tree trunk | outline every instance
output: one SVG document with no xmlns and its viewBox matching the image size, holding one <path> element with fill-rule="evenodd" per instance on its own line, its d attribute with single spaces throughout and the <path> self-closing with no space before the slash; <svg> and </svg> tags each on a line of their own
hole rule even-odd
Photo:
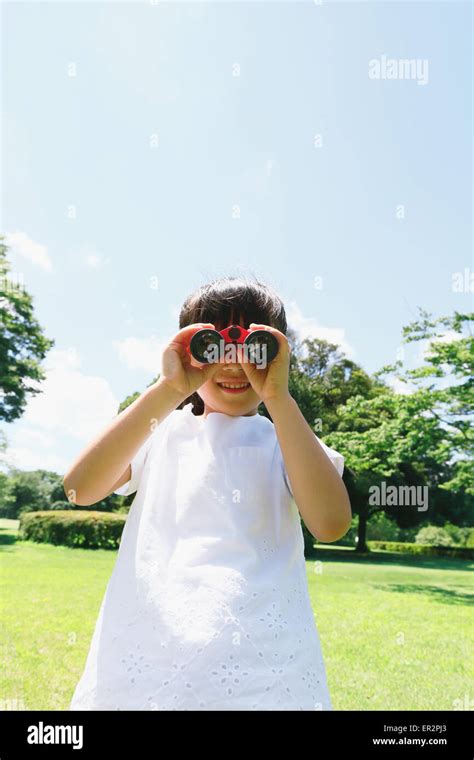
<svg viewBox="0 0 474 760">
<path fill-rule="evenodd" d="M 356 552 L 361 553 L 366 553 L 370 551 L 370 550 L 366 542 L 368 515 L 367 505 L 364 505 L 359 511 L 358 530 L 358 534 L 356 540 Z"/>
</svg>

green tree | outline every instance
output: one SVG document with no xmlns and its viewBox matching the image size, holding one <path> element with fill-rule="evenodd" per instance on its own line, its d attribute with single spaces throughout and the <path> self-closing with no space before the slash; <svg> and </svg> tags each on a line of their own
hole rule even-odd
<svg viewBox="0 0 474 760">
<path fill-rule="evenodd" d="M 393 365 L 381 369 L 380 374 L 392 373 L 398 380 L 420 386 L 428 379 L 433 378 L 440 382 L 437 388 L 434 382 L 428 385 L 427 391 L 431 396 L 432 401 L 429 413 L 440 421 L 445 431 L 446 437 L 453 459 L 452 477 L 439 487 L 458 493 L 464 491 L 474 496 L 474 427 L 472 422 L 474 411 L 474 339 L 472 335 L 471 326 L 474 320 L 474 313 L 464 314 L 456 312 L 452 315 L 433 319 L 430 313 L 420 309 L 420 318 L 403 329 L 404 342 L 409 343 L 424 340 L 429 340 L 429 348 L 425 355 L 425 363 L 422 367 L 411 370 L 404 370 L 402 360 Z"/>
<path fill-rule="evenodd" d="M 402 362 L 382 368 L 375 377 L 395 372 L 399 380 L 414 383 L 416 389 L 410 394 L 397 394 L 387 388 L 382 394 L 373 398 L 355 397 L 336 410 L 340 420 L 337 431 L 331 434 L 326 442 L 345 453 L 352 507 L 359 515 L 357 550 L 367 552 L 366 537 L 367 523 L 374 514 L 382 509 L 402 527 L 408 527 L 427 519 L 424 512 L 369 505 L 370 489 L 384 479 L 388 485 L 430 485 L 430 519 L 455 519 L 454 493 L 465 517 L 472 506 L 472 425 L 468 417 L 472 414 L 472 336 L 462 337 L 462 330 L 472 319 L 472 315 L 456 315 L 433 321 L 422 311 L 422 320 L 404 328 L 404 342 L 434 337 L 435 326 L 443 325 L 444 329 L 437 342 L 431 342 L 423 366 L 414 370 L 402 372 Z M 422 380 L 432 377 L 442 379 L 441 389 L 434 383 L 422 386 Z"/>
<path fill-rule="evenodd" d="M 65 504 L 64 508 L 69 508 L 64 491 L 62 476 L 54 472 L 45 470 L 23 471 L 11 467 L 9 473 L 0 473 L 0 516 L 12 519 L 18 519 L 22 512 L 57 509 L 60 502 Z M 91 509 L 97 511 L 113 511 L 122 507 L 124 498 L 113 494 L 89 507 L 82 507 L 82 509 Z"/>
<path fill-rule="evenodd" d="M 6 493 L 4 497 L 4 505 L 2 511 L 2 516 L 14 519 L 18 518 L 23 511 L 33 511 L 47 509 L 50 502 L 50 497 L 52 489 L 50 480 L 44 478 L 42 471 L 21 471 L 16 469 L 12 469 L 8 477 L 8 481 L 6 485 Z"/>
<path fill-rule="evenodd" d="M 322 439 L 330 432 L 337 430 L 339 423 L 337 412 L 338 407 L 354 396 L 360 395 L 365 398 L 375 397 L 384 392 L 384 385 L 380 380 L 372 378 L 358 365 L 344 356 L 337 345 L 318 338 L 307 338 L 300 342 L 293 334 L 290 343 L 292 350 L 289 377 L 289 389 L 308 423 Z"/>
<path fill-rule="evenodd" d="M 5 237 L 0 235 L 0 419 L 10 422 L 20 417 L 24 410 L 29 396 L 42 392 L 37 385 L 45 376 L 40 364 L 49 349 L 54 345 L 54 341 L 47 339 L 33 313 L 33 300 L 31 295 L 12 281 L 9 275 L 10 268 L 7 259 L 7 246 L 3 241 Z"/>
</svg>

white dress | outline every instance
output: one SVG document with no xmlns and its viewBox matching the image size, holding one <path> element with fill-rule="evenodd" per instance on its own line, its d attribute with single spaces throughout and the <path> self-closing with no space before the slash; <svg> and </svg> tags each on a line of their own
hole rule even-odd
<svg viewBox="0 0 474 760">
<path fill-rule="evenodd" d="M 169 414 L 141 447 L 131 463 L 131 480 L 115 492 L 121 494 L 137 492 L 127 517 L 116 561 L 101 605 L 85 666 L 68 710 L 332 710 L 320 641 L 309 596 L 304 555 L 304 540 L 298 511 L 292 496 L 274 425 L 263 415 L 233 417 L 217 411 L 205 417 L 193 415 L 190 404 Z M 320 442 L 341 476 L 344 468 L 344 456 Z"/>
</svg>

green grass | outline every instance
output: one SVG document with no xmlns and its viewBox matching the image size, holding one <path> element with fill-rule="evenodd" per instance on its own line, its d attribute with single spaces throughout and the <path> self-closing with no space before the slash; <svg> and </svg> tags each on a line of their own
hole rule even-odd
<svg viewBox="0 0 474 760">
<path fill-rule="evenodd" d="M 381 552 L 367 558 L 358 558 L 349 550 L 325 546 L 319 548 L 317 561 L 307 561 L 309 588 L 324 653 L 333 705 L 336 710 L 453 710 L 458 703 L 464 709 L 473 696 L 472 613 L 468 607 L 474 596 L 471 579 L 472 561 L 395 555 Z M 67 710 L 75 686 L 82 672 L 100 606 L 116 557 L 114 551 L 73 549 L 17 540 L 17 521 L 0 520 L 0 709 L 6 709 L 1 700 L 28 710 Z"/>
</svg>

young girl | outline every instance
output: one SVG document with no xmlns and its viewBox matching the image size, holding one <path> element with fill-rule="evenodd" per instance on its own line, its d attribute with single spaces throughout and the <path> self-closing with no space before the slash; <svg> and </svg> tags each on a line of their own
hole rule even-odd
<svg viewBox="0 0 474 760">
<path fill-rule="evenodd" d="M 290 350 L 285 334 L 287 327 L 283 303 L 266 285 L 240 278 L 222 278 L 203 287 L 186 299 L 180 314 L 180 329 L 163 352 L 160 379 L 124 410 L 80 456 L 63 479 L 70 502 L 90 506 L 111 493 L 136 495 L 128 514 L 114 568 L 103 599 L 84 670 L 71 701 L 69 710 L 332 710 L 319 636 L 309 597 L 300 514 L 314 537 L 329 543 L 344 535 L 351 522 L 350 502 L 342 479 L 344 457 L 320 441 L 306 422 L 288 389 Z M 223 359 L 213 364 L 199 365 L 186 351 L 191 335 L 206 326 L 220 330 L 232 324 L 271 331 L 279 342 L 278 356 L 263 369 L 245 359 L 239 364 Z M 273 421 L 257 412 L 262 401 Z"/>
</svg>

